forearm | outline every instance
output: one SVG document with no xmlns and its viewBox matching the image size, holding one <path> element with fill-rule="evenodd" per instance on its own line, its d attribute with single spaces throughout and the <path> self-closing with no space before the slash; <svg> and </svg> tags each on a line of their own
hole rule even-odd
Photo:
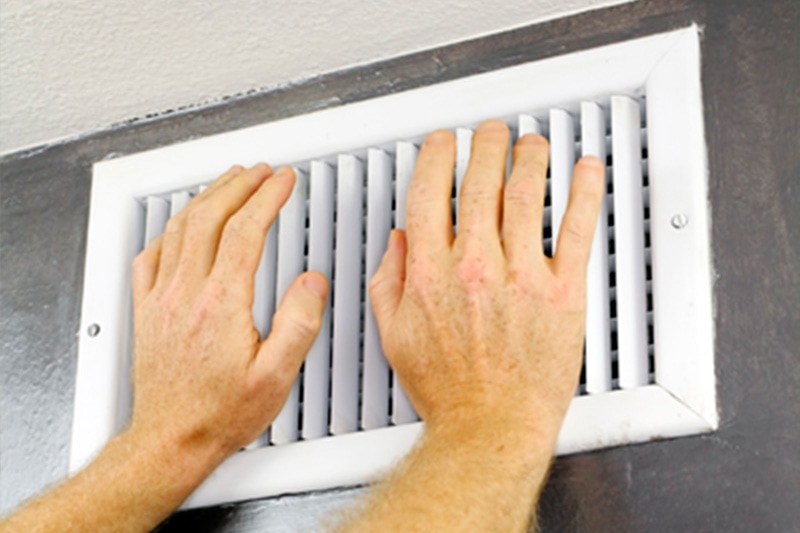
<svg viewBox="0 0 800 533">
<path fill-rule="evenodd" d="M 319 330 L 327 296 L 327 281 L 318 273 L 304 273 L 287 288 L 274 316 L 270 334 L 263 342 L 252 317 L 254 282 L 266 233 L 296 185 L 293 171 L 287 167 L 273 175 L 271 167 L 263 163 L 247 169 L 234 165 L 168 221 L 164 234 L 150 241 L 133 262 L 134 346 L 133 376 L 135 393 L 130 429 L 109 443 L 91 465 L 57 489 L 26 506 L 0 525 L 0 533 L 23 531 L 149 531 L 170 514 L 228 456 L 263 433 L 281 409 L 305 357 Z"/>
<path fill-rule="evenodd" d="M 126 433 L 111 441 L 91 465 L 64 484 L 45 496 L 34 501 L 0 525 L 2 533 L 21 531 L 32 532 L 93 531 L 150 531 L 164 519 L 183 501 L 211 470 L 216 461 L 212 454 L 193 453 L 184 455 L 174 446 L 139 437 L 131 433 Z"/>
<path fill-rule="evenodd" d="M 377 531 L 495 531 L 504 532 L 527 531 L 535 517 L 536 502 L 550 465 L 554 439 L 548 436 L 520 430 L 520 426 L 513 424 L 481 423 L 476 420 L 474 424 L 429 426 L 418 445 L 392 474 L 367 497 L 358 516 L 342 528 L 346 532 Z"/>
</svg>

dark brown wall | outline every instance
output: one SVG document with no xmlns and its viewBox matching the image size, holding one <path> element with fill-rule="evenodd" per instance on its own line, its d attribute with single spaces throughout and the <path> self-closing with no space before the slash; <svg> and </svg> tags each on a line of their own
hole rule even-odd
<svg viewBox="0 0 800 533">
<path fill-rule="evenodd" d="M 721 418 L 721 428 L 713 434 L 576 455 L 557 459 L 540 508 L 545 531 L 800 531 L 800 180 L 800 4 L 797 0 L 725 1 L 642 0 L 630 4 L 593 12 L 317 78 L 289 88 L 233 100 L 212 108 L 127 125 L 70 142 L 3 157 L 0 178 L 0 495 L 0 509 L 7 509 L 65 472 L 70 430 L 91 163 L 113 154 L 125 154 L 500 67 L 698 23 L 702 27 L 703 80 L 710 177 L 716 312 L 716 356 Z M 181 513 L 173 517 L 163 529 L 294 531 L 359 491 L 333 491 Z"/>
</svg>

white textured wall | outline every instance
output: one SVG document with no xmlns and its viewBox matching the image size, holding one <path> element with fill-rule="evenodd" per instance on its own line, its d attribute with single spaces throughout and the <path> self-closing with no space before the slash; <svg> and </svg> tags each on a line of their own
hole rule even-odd
<svg viewBox="0 0 800 533">
<path fill-rule="evenodd" d="M 104 128 L 118 122 L 189 105 L 198 105 L 226 96 L 340 69 L 567 14 L 624 2 L 628 0 L 505 0 L 497 3 L 484 0 L 364 0 L 360 1 L 330 0 L 0 0 L 0 154 Z"/>
</svg>

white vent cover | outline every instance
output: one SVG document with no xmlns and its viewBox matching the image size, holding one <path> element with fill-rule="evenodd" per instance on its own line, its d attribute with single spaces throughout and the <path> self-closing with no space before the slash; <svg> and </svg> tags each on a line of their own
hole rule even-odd
<svg viewBox="0 0 800 533">
<path fill-rule="evenodd" d="M 250 165 L 263 160 L 277 166 L 291 163 L 299 175 L 295 190 L 267 238 L 262 265 L 257 274 L 254 316 L 261 332 L 267 332 L 275 304 L 292 279 L 307 267 L 334 276 L 324 326 L 280 415 L 262 438 L 225 462 L 186 502 L 186 507 L 359 484 L 375 479 L 414 444 L 422 426 L 383 357 L 365 285 L 381 258 L 390 228 L 404 226 L 404 200 L 420 141 L 434 128 L 453 128 L 459 141 L 455 187 L 459 187 L 469 152 L 472 127 L 492 116 L 507 120 L 515 138 L 532 130 L 548 135 L 552 146 L 544 240 L 548 251 L 565 209 L 572 164 L 583 153 L 606 158 L 609 193 L 595 238 L 589 272 L 586 356 L 580 387 L 567 416 L 558 443 L 559 454 L 711 431 L 717 426 L 705 157 L 697 27 L 692 28 L 544 60 L 95 164 L 94 169 L 70 467 L 73 472 L 83 466 L 128 420 L 130 401 L 129 381 L 131 333 L 130 265 L 134 256 L 199 189 L 234 163 Z"/>
</svg>

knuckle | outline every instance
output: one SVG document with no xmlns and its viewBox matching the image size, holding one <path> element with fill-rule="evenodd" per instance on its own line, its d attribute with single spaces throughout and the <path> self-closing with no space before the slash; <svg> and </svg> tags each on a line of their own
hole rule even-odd
<svg viewBox="0 0 800 533">
<path fill-rule="evenodd" d="M 556 305 L 558 307 L 560 307 L 570 299 L 570 285 L 562 280 L 557 279 L 549 285 L 548 297 L 549 301 Z"/>
<path fill-rule="evenodd" d="M 382 276 L 380 272 L 378 272 L 371 278 L 369 282 L 367 287 L 370 297 L 373 299 L 380 296 L 384 287 L 386 283 L 386 278 Z"/>
<path fill-rule="evenodd" d="M 150 270 L 152 262 L 146 249 L 145 251 L 139 253 L 134 259 L 132 263 L 132 267 L 134 274 L 138 274 L 146 272 Z"/>
<path fill-rule="evenodd" d="M 409 187 L 406 203 L 408 211 L 413 211 L 411 207 L 424 207 L 432 203 L 432 188 L 430 185 L 430 180 L 426 177 L 427 172 L 421 171 L 419 175 L 423 178 L 421 179 L 413 179 Z"/>
<path fill-rule="evenodd" d="M 222 308 L 222 304 L 225 297 L 225 288 L 223 284 L 213 282 L 208 284 L 204 288 L 197 296 L 193 303 L 191 316 L 193 325 L 199 327 L 206 323 L 211 316 L 219 309 Z"/>
<path fill-rule="evenodd" d="M 210 201 L 200 201 L 197 204 L 186 209 L 187 215 L 187 224 L 194 227 L 207 225 L 211 222 L 224 217 L 224 212 L 220 205 L 216 202 Z"/>
<path fill-rule="evenodd" d="M 494 202 L 498 196 L 498 192 L 496 187 L 480 180 L 465 180 L 462 186 L 460 202 L 462 208 L 475 208 L 483 205 L 489 202 Z"/>
<path fill-rule="evenodd" d="M 320 328 L 321 324 L 321 317 L 304 310 L 297 309 L 292 312 L 276 316 L 276 326 L 287 331 L 296 338 L 302 339 L 315 336 Z"/>
<path fill-rule="evenodd" d="M 426 285 L 430 280 L 432 267 L 431 262 L 423 255 L 417 254 L 412 257 L 408 266 L 407 278 L 412 285 Z"/>
<path fill-rule="evenodd" d="M 164 290 L 159 299 L 159 307 L 161 315 L 169 323 L 171 323 L 173 318 L 177 316 L 183 303 L 183 298 L 176 286 L 172 285 Z"/>
<path fill-rule="evenodd" d="M 532 179 L 519 179 L 515 180 L 512 180 L 506 185 L 505 194 L 507 202 L 513 204 L 521 204 L 525 205 L 531 203 L 535 196 L 536 192 L 535 188 L 536 186 Z"/>
<path fill-rule="evenodd" d="M 569 239 L 574 245 L 582 248 L 587 247 L 591 244 L 591 240 L 592 234 L 587 234 L 582 225 L 577 221 L 571 218 L 569 218 L 564 220 L 561 230 Z"/>
<path fill-rule="evenodd" d="M 533 156 L 530 160 L 526 161 L 526 172 L 533 175 L 538 176 L 545 177 L 547 173 L 548 166 L 547 162 L 545 158 Z"/>
<path fill-rule="evenodd" d="M 528 266 L 513 265 L 509 267 L 509 279 L 518 292 L 523 295 L 537 295 L 540 291 L 541 284 L 538 283 L 533 269 Z"/>
<path fill-rule="evenodd" d="M 257 225 L 253 217 L 246 211 L 240 211 L 231 217 L 225 225 L 225 232 L 238 239 L 250 240 L 251 235 L 258 229 Z"/>
<path fill-rule="evenodd" d="M 229 222 L 224 226 L 221 237 L 219 250 L 218 251 L 218 257 L 225 255 L 229 261 L 230 260 L 241 255 L 240 252 L 243 248 L 242 242 L 245 238 L 244 233 L 240 225 Z"/>
<path fill-rule="evenodd" d="M 469 287 L 474 286 L 481 287 L 490 284 L 493 279 L 493 272 L 491 266 L 482 253 L 472 250 L 468 250 L 460 259 L 456 266 L 456 271 L 459 279 Z"/>
<path fill-rule="evenodd" d="M 554 307 L 564 312 L 581 312 L 585 306 L 583 302 L 584 300 L 583 291 L 574 283 L 559 278 L 555 278 L 548 286 L 547 298 L 549 303 Z"/>
<path fill-rule="evenodd" d="M 184 217 L 179 214 L 170 218 L 169 218 L 165 227 L 164 233 L 167 234 L 173 233 L 178 233 L 181 231 Z"/>
<path fill-rule="evenodd" d="M 199 294 L 196 301 L 198 307 L 214 309 L 221 307 L 226 295 L 226 284 L 218 281 L 212 277 Z"/>
</svg>

